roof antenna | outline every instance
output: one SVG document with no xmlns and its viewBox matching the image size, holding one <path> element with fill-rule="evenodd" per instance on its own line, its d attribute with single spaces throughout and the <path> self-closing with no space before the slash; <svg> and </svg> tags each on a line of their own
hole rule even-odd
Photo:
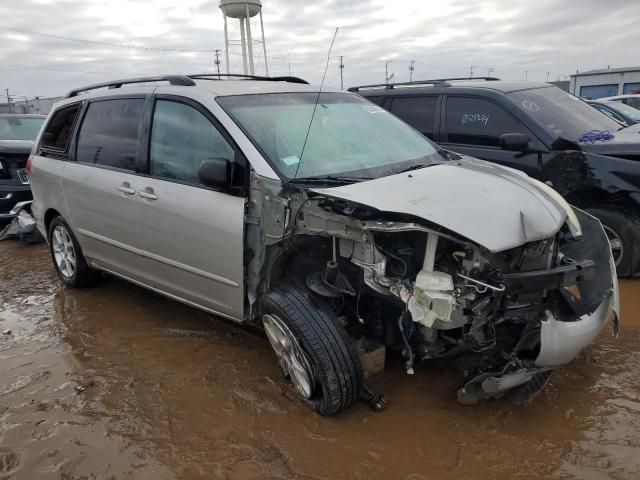
<svg viewBox="0 0 640 480">
<path fill-rule="evenodd" d="M 331 53 L 339 28 L 338 26 L 335 31 L 328 51 L 326 63 L 322 79 L 318 93 L 316 99 L 312 113 L 311 119 L 307 130 L 302 148 L 300 155 L 300 160 L 298 163 L 294 177 L 294 181 L 297 178 L 298 172 L 303 159 L 303 155 L 310 132 L 317 107 L 328 68 Z"/>
</svg>

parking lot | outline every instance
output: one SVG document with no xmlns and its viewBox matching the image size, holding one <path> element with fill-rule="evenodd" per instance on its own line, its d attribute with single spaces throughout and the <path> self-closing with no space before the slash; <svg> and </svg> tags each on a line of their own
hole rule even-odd
<svg viewBox="0 0 640 480">
<path fill-rule="evenodd" d="M 333 418 L 324 418 L 303 407 L 281 376 L 265 338 L 109 276 L 93 289 L 77 290 L 63 288 L 53 270 L 46 245 L 26 247 L 17 241 L 0 243 L 0 332 L 0 400 L 0 478 L 109 478 L 219 478 L 242 479 L 262 478 L 429 479 L 542 478 L 620 479 L 638 478 L 640 439 L 640 324 L 636 315 L 640 284 L 633 281 L 622 282 L 623 333 L 615 340 L 608 330 L 572 364 L 556 372 L 545 391 L 528 408 L 513 407 L 507 397 L 465 408 L 454 401 L 461 378 L 458 369 L 444 363 L 418 364 L 415 377 L 403 375 L 400 359 L 388 354 L 386 388 L 389 405 L 383 413 L 374 413 L 362 403 Z"/>
</svg>

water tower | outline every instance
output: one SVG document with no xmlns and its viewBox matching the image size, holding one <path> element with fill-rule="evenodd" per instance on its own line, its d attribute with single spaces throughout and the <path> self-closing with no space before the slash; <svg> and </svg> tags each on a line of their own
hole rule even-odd
<svg viewBox="0 0 640 480">
<path fill-rule="evenodd" d="M 226 67 L 227 73 L 230 73 L 229 60 L 229 45 L 237 42 L 237 40 L 229 40 L 228 31 L 227 18 L 238 19 L 240 26 L 240 44 L 242 52 L 243 66 L 244 74 L 254 74 L 253 41 L 251 29 L 251 18 L 259 14 L 262 39 L 254 43 L 262 44 L 265 64 L 266 75 L 268 76 L 268 69 L 262 12 L 262 5 L 260 0 L 220 0 L 219 6 L 222 11 L 224 18 L 225 44 L 226 56 Z"/>
</svg>

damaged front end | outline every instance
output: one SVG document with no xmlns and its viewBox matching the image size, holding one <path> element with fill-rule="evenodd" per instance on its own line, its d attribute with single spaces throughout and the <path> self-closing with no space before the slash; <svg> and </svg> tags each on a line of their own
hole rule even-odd
<svg viewBox="0 0 640 480">
<path fill-rule="evenodd" d="M 257 313 L 260 295 L 268 290 L 270 284 L 284 277 L 295 278 L 329 303 L 353 340 L 402 352 L 406 373 L 413 374 L 416 361 L 460 357 L 467 377 L 457 396 L 464 405 L 500 395 L 515 387 L 526 385 L 523 390 L 531 397 L 544 385 L 551 369 L 569 362 L 599 334 L 614 311 L 617 326 L 618 298 L 617 280 L 606 236 L 598 220 L 578 210 L 553 235 L 501 251 L 492 251 L 449 230 L 409 214 L 385 213 L 365 205 L 304 190 L 272 191 L 256 178 L 253 186 L 261 198 L 251 203 L 255 214 L 247 229 L 250 258 L 248 265 L 248 294 L 250 310 Z M 365 378 L 381 372 L 365 372 Z"/>
</svg>

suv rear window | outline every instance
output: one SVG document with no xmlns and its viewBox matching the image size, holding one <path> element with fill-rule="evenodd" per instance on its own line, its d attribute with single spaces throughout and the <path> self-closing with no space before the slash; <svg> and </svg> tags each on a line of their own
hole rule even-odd
<svg viewBox="0 0 640 480">
<path fill-rule="evenodd" d="M 433 140 L 435 118 L 437 102 L 437 96 L 413 96 L 411 97 L 398 97 L 393 99 L 390 111 L 429 138 Z"/>
<path fill-rule="evenodd" d="M 136 161 L 138 150 L 138 132 L 144 105 L 144 99 L 115 99 L 90 102 L 79 133 L 77 151 L 77 161 L 91 163 L 135 171 Z"/>
<path fill-rule="evenodd" d="M 456 97 L 448 96 L 446 103 L 446 119 L 447 139 L 449 143 L 499 147 L 500 143 L 500 135 L 507 133 L 526 133 L 518 122 L 510 115 L 500 107 L 492 102 L 480 98 L 466 97 Z"/>
</svg>

